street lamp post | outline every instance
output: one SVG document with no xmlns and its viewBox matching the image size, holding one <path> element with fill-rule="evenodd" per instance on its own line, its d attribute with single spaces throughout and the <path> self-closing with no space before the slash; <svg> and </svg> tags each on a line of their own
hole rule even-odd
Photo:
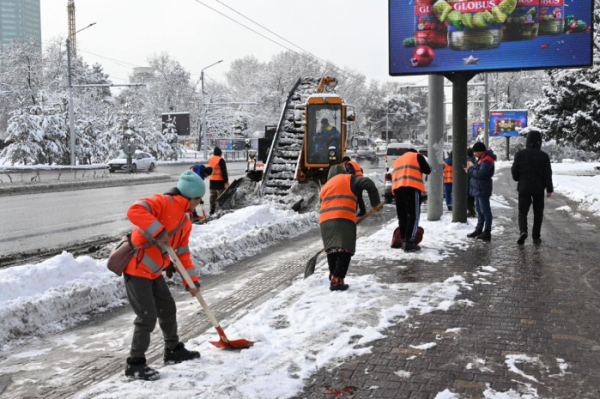
<svg viewBox="0 0 600 399">
<path fill-rule="evenodd" d="M 204 159 L 208 161 L 208 151 L 207 130 L 207 122 L 206 118 L 207 114 L 207 105 L 204 100 L 204 71 L 209 68 L 223 62 L 223 59 L 217 62 L 206 67 L 201 70 L 201 100 L 203 108 L 202 113 L 202 129 L 204 148 Z"/>
<path fill-rule="evenodd" d="M 69 111 L 69 118 L 70 140 L 70 163 L 73 167 L 76 163 L 75 144 L 74 112 L 73 89 L 72 81 L 71 59 L 71 35 L 66 39 L 67 51 L 68 77 Z M 82 31 L 95 25 L 97 23 L 93 23 L 72 34 L 74 35 Z"/>
</svg>

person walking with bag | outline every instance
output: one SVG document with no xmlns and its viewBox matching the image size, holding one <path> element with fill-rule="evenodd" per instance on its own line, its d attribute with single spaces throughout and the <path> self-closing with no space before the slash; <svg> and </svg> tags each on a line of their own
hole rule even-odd
<svg viewBox="0 0 600 399">
<path fill-rule="evenodd" d="M 125 268 L 123 275 L 128 299 L 136 316 L 133 337 L 125 371 L 125 375 L 131 378 L 145 380 L 155 380 L 159 378 L 159 372 L 147 366 L 145 355 L 150 343 L 150 335 L 156 326 L 157 320 L 162 331 L 165 345 L 163 359 L 165 364 L 174 363 L 200 358 L 199 352 L 187 350 L 179 340 L 176 316 L 176 305 L 161 272 L 172 263 L 163 245 L 170 245 L 175 251 L 190 276 L 197 287 L 188 287 L 184 280 L 183 284 L 193 297 L 200 289 L 199 279 L 193 264 L 189 247 L 189 239 L 192 228 L 189 215 L 198 205 L 205 192 L 205 185 L 198 175 L 190 171 L 185 171 L 181 176 L 176 187 L 164 195 L 157 194 L 149 198 L 140 199 L 127 210 L 127 217 L 135 226 L 131 235 L 131 242 L 137 250 Z"/>
<path fill-rule="evenodd" d="M 222 152 L 219 147 L 215 147 L 213 153 L 214 155 L 207 161 L 212 169 L 212 172 L 210 176 L 210 215 L 212 215 L 216 212 L 217 200 L 220 195 L 229 188 L 229 182 L 227 168 L 225 160 L 222 157 Z"/>
<path fill-rule="evenodd" d="M 513 179 L 518 182 L 517 188 L 519 195 L 518 199 L 519 221 L 520 236 L 517 242 L 519 245 L 523 245 L 528 236 L 528 228 L 527 217 L 531 206 L 533 203 L 534 224 L 533 222 L 532 236 L 534 244 L 541 244 L 541 229 L 543 218 L 545 196 L 551 197 L 553 192 L 552 170 L 549 156 L 541 150 L 542 138 L 540 131 L 533 130 L 528 133 L 526 143 L 526 148 L 518 152 L 515 156 L 511 170 Z"/>
<path fill-rule="evenodd" d="M 478 222 L 475 230 L 466 236 L 470 238 L 477 238 L 483 241 L 491 241 L 491 232 L 493 216 L 491 210 L 490 199 L 493 189 L 493 182 L 492 178 L 495 172 L 495 161 L 497 157 L 492 151 L 487 149 L 484 143 L 478 142 L 473 145 L 473 153 L 477 158 L 476 162 L 472 167 L 464 168 L 470 179 L 469 194 L 475 198 L 475 205 L 478 217 Z"/>
<path fill-rule="evenodd" d="M 350 287 L 344 282 L 356 244 L 357 219 L 356 212 L 358 195 L 367 190 L 372 208 L 379 211 L 383 208 L 378 191 L 373 181 L 368 178 L 358 178 L 353 175 L 347 174 L 343 166 L 339 165 L 332 165 L 329 171 L 327 183 L 322 188 L 320 194 L 321 201 L 320 218 L 320 228 L 330 272 L 330 291 L 345 291 Z"/>
<path fill-rule="evenodd" d="M 424 156 L 413 149 L 411 149 L 403 155 L 395 160 L 392 167 L 392 180 L 393 184 L 392 189 L 396 202 L 397 218 L 398 216 L 401 237 L 404 251 L 409 252 L 419 251 L 420 249 L 416 242 L 416 236 L 418 231 L 420 215 L 421 196 L 425 191 L 425 187 L 423 179 L 423 174 L 428 175 L 431 173 L 431 168 Z"/>
</svg>

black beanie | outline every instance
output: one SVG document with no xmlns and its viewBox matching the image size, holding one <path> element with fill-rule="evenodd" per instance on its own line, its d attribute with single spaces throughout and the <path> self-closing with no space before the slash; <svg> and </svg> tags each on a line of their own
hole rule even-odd
<svg viewBox="0 0 600 399">
<path fill-rule="evenodd" d="M 220 148 L 219 147 L 215 147 L 213 153 L 216 156 L 221 156 L 222 154 L 222 152 Z"/>
<path fill-rule="evenodd" d="M 473 152 L 485 152 L 487 149 L 484 143 L 482 142 L 477 142 L 472 146 Z"/>
</svg>

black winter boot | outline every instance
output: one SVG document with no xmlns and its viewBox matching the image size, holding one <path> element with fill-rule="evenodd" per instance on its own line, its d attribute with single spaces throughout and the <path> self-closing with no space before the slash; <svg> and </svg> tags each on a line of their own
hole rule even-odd
<svg viewBox="0 0 600 399">
<path fill-rule="evenodd" d="M 476 229 L 471 233 L 466 236 L 469 238 L 478 238 L 483 232 L 482 228 L 478 227 L 476 227 Z"/>
<path fill-rule="evenodd" d="M 127 363 L 125 371 L 125 376 L 134 379 L 150 381 L 158 380 L 160 377 L 159 372 L 147 366 L 145 358 L 131 358 L 131 357 L 127 359 Z"/>
<path fill-rule="evenodd" d="M 526 232 L 522 232 L 521 231 L 520 236 L 517 242 L 518 245 L 522 245 L 524 244 L 526 239 L 527 239 L 528 235 Z"/>
<path fill-rule="evenodd" d="M 340 278 L 332 277 L 331 280 L 330 287 L 330 291 L 346 291 L 349 287 L 349 285 L 344 283 L 344 279 Z"/>
<path fill-rule="evenodd" d="M 179 342 L 176 347 L 172 350 L 165 348 L 164 355 L 163 359 L 165 364 L 177 364 L 186 361 L 200 358 L 200 353 L 196 351 L 190 351 L 185 348 L 183 343 Z"/>
<path fill-rule="evenodd" d="M 542 242 L 541 238 L 539 237 L 534 237 L 533 239 L 533 243 L 537 245 L 541 244 Z"/>
<path fill-rule="evenodd" d="M 482 234 L 477 237 L 477 239 L 487 242 L 491 241 L 491 232 L 489 231 L 484 231 Z"/>
<path fill-rule="evenodd" d="M 416 252 L 421 250 L 420 246 L 411 241 L 407 241 L 403 243 L 403 246 L 404 252 L 410 253 L 411 252 Z"/>
</svg>

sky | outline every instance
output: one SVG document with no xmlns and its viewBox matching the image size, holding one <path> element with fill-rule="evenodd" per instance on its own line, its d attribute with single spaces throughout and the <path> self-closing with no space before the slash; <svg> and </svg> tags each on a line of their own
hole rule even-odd
<svg viewBox="0 0 600 399">
<path fill-rule="evenodd" d="M 304 0 L 300 1 L 280 0 L 75 0 L 77 30 L 94 22 L 98 24 L 77 34 L 78 51 L 88 63 L 100 62 L 115 83 L 126 83 L 134 66 L 145 66 L 150 55 L 167 52 L 195 76 L 199 76 L 201 69 L 219 60 L 225 61 L 205 72 L 214 79 L 224 80 L 230 62 L 252 54 L 262 61 L 267 61 L 274 55 L 286 49 L 240 26 L 199 3 L 203 3 L 254 29 L 285 46 L 301 52 L 298 48 L 267 32 L 224 6 L 229 6 L 318 57 L 333 62 L 340 67 L 358 71 L 371 80 L 426 83 L 428 77 L 402 78 L 388 76 L 388 0 Z M 68 29 L 67 14 L 67 0 L 41 0 L 42 41 L 47 42 L 57 37 L 66 37 Z"/>
</svg>

